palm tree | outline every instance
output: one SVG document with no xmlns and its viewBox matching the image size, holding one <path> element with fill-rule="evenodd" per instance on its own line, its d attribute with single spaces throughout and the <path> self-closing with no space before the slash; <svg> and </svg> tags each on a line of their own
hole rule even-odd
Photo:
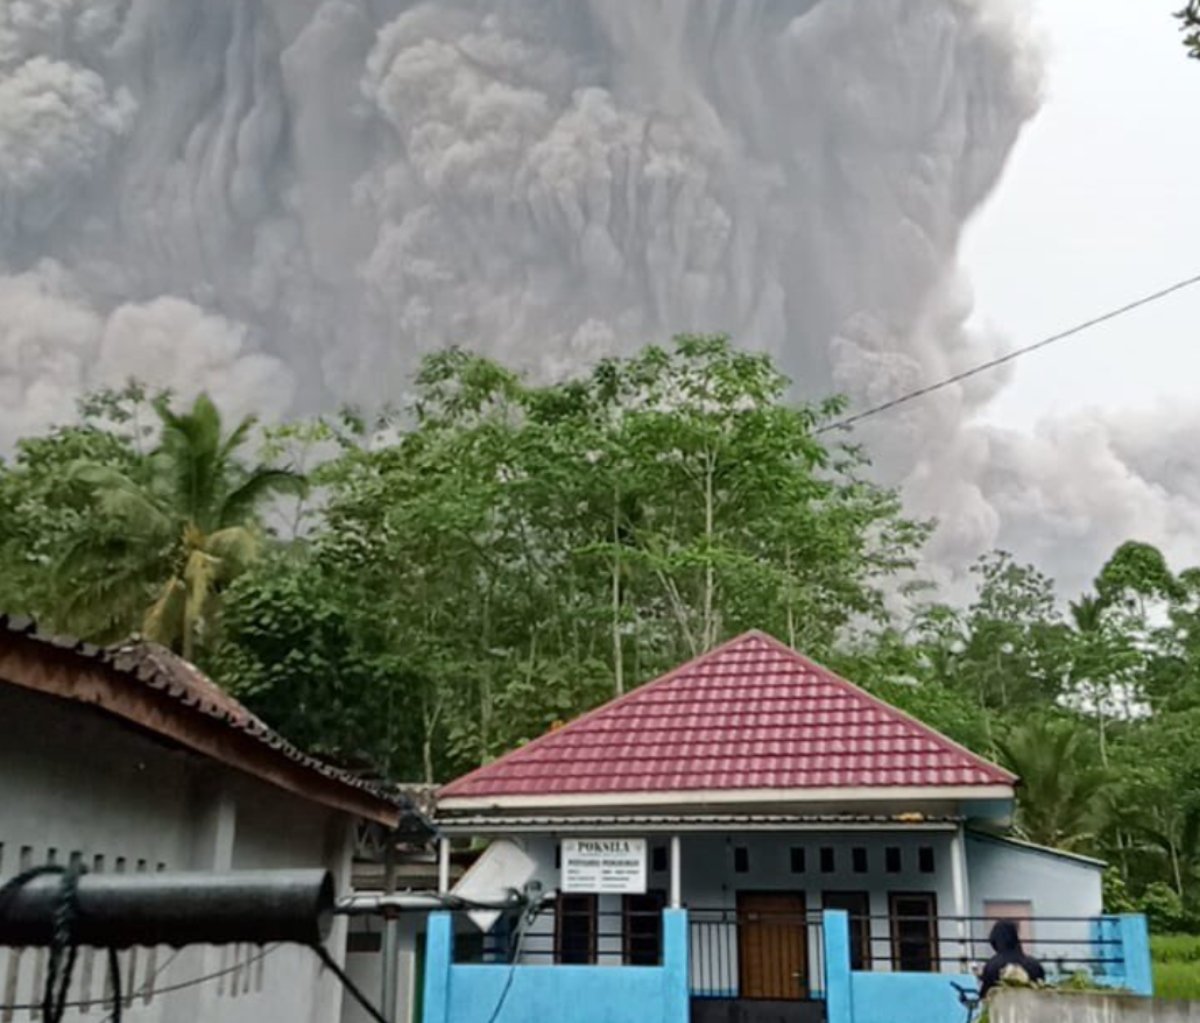
<svg viewBox="0 0 1200 1023">
<path fill-rule="evenodd" d="M 1020 779 L 1016 825 L 1017 832 L 1028 841 L 1068 851 L 1079 849 L 1092 841 L 1102 823 L 1111 779 L 1107 770 L 1091 761 L 1083 732 L 1070 723 L 1035 719 L 1015 730 L 997 745 L 1005 763 Z"/>
<path fill-rule="evenodd" d="M 129 474 L 94 463 L 79 463 L 72 474 L 90 495 L 95 521 L 59 562 L 58 575 L 67 597 L 64 617 L 76 631 L 103 642 L 122 638 L 139 627 L 145 636 L 192 658 L 199 638 L 212 630 L 220 591 L 257 556 L 261 542 L 260 513 L 268 499 L 282 493 L 303 494 L 307 481 L 292 471 L 264 466 L 247 467 L 236 457 L 257 422 L 247 416 L 225 437 L 219 412 L 207 394 L 199 396 L 188 413 L 175 414 L 164 397 L 153 406 L 162 424 L 161 439 L 140 473 Z"/>
</svg>

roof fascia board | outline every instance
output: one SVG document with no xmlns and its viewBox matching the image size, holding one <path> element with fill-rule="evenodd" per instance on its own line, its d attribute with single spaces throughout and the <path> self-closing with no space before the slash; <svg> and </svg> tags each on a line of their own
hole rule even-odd
<svg viewBox="0 0 1200 1023">
<path fill-rule="evenodd" d="M 916 802 L 921 803 L 940 802 L 957 803 L 1013 799 L 1013 788 L 1007 785 L 981 785 L 977 786 L 950 786 L 842 787 L 799 789 L 747 789 L 609 793 L 567 793 L 485 796 L 443 796 L 437 802 L 438 815 L 464 811 L 554 809 L 570 812 L 590 808 L 637 808 L 650 806 L 676 808 L 701 806 L 745 809 L 752 806 L 773 805 L 801 806 L 835 803 L 872 805 Z"/>
<path fill-rule="evenodd" d="M 569 835 L 590 835 L 635 833 L 656 834 L 702 833 L 721 834 L 735 830 L 739 832 L 807 833 L 835 833 L 954 832 L 959 828 L 955 822 L 829 823 L 782 822 L 772 823 L 747 821 L 711 822 L 681 820 L 677 822 L 622 821 L 617 819 L 608 822 L 574 821 L 567 817 L 552 821 L 522 822 L 498 818 L 493 821 L 475 819 L 459 821 L 438 820 L 438 830 L 442 835 L 457 837 L 479 836 L 488 837 L 514 834 Z"/>
<path fill-rule="evenodd" d="M 1093 857 L 1028 842 L 1008 836 L 990 834 L 967 828 L 966 835 L 969 840 L 978 841 L 1001 845 L 1029 853 L 1068 861 L 1081 865 L 1103 870 L 1109 866 L 1107 862 Z"/>
</svg>

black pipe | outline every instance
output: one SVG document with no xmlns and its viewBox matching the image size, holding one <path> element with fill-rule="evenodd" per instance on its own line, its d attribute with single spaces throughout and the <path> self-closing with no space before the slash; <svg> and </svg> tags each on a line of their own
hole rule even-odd
<svg viewBox="0 0 1200 1023">
<path fill-rule="evenodd" d="M 79 878 L 72 938 L 75 944 L 104 948 L 164 945 L 178 947 L 191 944 L 276 943 L 318 944 L 328 935 L 335 901 L 332 874 L 322 870 L 258 870 L 223 873 L 85 874 Z M 61 876 L 40 876 L 4 898 L 0 911 L 0 946 L 47 946 L 53 942 L 55 914 L 60 902 Z"/>
</svg>

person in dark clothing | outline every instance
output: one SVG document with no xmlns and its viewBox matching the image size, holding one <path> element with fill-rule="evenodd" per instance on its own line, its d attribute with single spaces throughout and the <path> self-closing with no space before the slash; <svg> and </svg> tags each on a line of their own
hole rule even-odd
<svg viewBox="0 0 1200 1023">
<path fill-rule="evenodd" d="M 1016 924 L 1009 920 L 1000 920 L 994 926 L 988 940 L 995 953 L 982 970 L 980 986 L 980 997 L 984 999 L 994 987 L 1006 980 L 1013 980 L 1031 984 L 1045 981 L 1045 971 L 1038 961 L 1024 953 Z"/>
</svg>

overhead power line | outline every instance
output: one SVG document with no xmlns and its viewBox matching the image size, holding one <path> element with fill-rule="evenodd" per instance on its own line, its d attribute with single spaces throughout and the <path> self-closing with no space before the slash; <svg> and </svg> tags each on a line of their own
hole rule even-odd
<svg viewBox="0 0 1200 1023">
<path fill-rule="evenodd" d="M 1161 300 L 1175 293 L 1200 283 L 1200 273 L 1109 311 L 1031 344 L 1013 350 L 1005 354 L 872 407 L 820 427 L 815 432 L 819 434 L 845 428 L 1005 364 L 1033 352 L 1077 335 L 1099 325 Z"/>
</svg>

